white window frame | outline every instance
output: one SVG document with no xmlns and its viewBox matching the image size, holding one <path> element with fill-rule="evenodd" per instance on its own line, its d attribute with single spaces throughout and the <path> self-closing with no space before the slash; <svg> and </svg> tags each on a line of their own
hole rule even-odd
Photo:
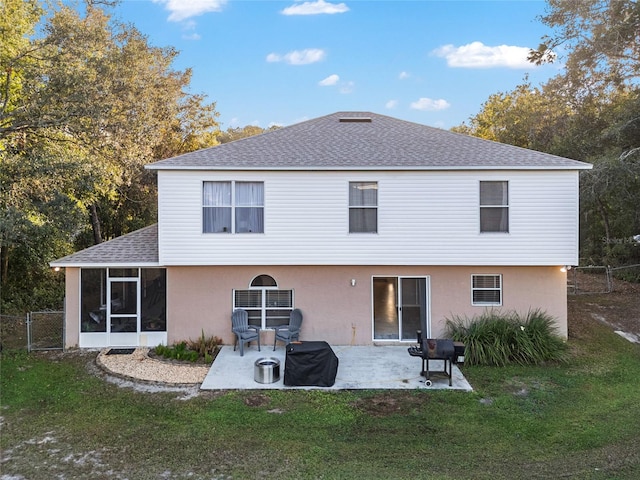
<svg viewBox="0 0 640 480">
<path fill-rule="evenodd" d="M 378 195 L 379 189 L 379 185 L 377 181 L 349 181 L 349 196 L 348 200 L 349 204 L 348 223 L 348 230 L 350 234 L 374 234 L 378 233 L 379 227 L 378 222 L 379 224 L 378 208 L 379 200 Z M 376 201 L 375 205 L 370 205 L 366 204 L 360 205 L 353 205 L 351 202 L 351 189 L 354 184 L 364 184 L 375 185 L 376 195 Z M 357 230 L 352 226 L 351 219 L 351 211 L 354 210 L 368 210 L 366 209 L 374 210 L 376 215 L 375 230 Z"/>
<path fill-rule="evenodd" d="M 502 306 L 503 302 L 503 281 L 502 274 L 471 274 L 471 302 L 472 306 Z M 498 292 L 499 296 L 499 302 L 475 301 L 474 292 L 487 291 Z M 497 287 L 475 287 L 474 280 L 479 277 L 490 277 L 497 278 L 499 283 Z"/>
<path fill-rule="evenodd" d="M 256 317 L 250 313 L 259 312 L 260 316 L 260 328 L 264 330 L 272 330 L 275 326 L 288 324 L 290 312 L 295 308 L 295 297 L 293 289 L 280 289 L 277 284 L 274 286 L 252 286 L 253 279 L 247 289 L 233 289 L 232 294 L 233 311 L 237 308 L 247 310 L 250 314 L 250 324 L 254 324 L 251 321 Z M 236 292 L 256 292 L 260 292 L 261 300 L 261 306 L 254 306 L 238 305 L 236 301 Z M 268 293 L 274 291 L 286 293 L 288 292 L 290 300 L 290 306 L 272 305 L 268 305 Z M 286 316 L 276 317 L 279 318 L 277 325 L 273 324 L 268 326 L 267 322 L 274 319 L 269 316 L 269 312 L 277 312 L 280 311 L 287 311 Z"/>
<path fill-rule="evenodd" d="M 479 221 L 479 232 L 482 234 L 508 234 L 510 231 L 510 208 L 509 204 L 510 192 L 509 193 L 510 186 L 508 180 L 481 180 L 478 187 Z M 482 183 L 501 183 L 506 184 L 506 203 L 486 204 L 482 204 Z M 502 209 L 506 210 L 506 229 L 496 230 L 484 230 L 482 220 L 482 212 L 487 209 Z"/>
<path fill-rule="evenodd" d="M 264 181 L 256 181 L 216 180 L 208 180 L 202 182 L 202 234 L 243 234 L 247 233 L 252 234 L 260 234 L 264 233 L 264 218 L 265 214 L 264 189 L 265 188 Z M 210 231 L 205 231 L 204 219 L 205 215 L 205 208 L 226 208 L 230 209 L 231 215 L 231 225 L 229 231 L 216 232 Z M 251 208 L 262 209 L 262 225 L 263 227 L 261 231 L 243 232 L 237 232 L 238 228 L 236 220 L 237 210 L 243 208 Z M 263 193 L 261 205 L 256 205 L 249 207 L 237 204 L 236 196 L 237 196 L 236 188 L 237 184 L 241 184 L 244 183 L 258 183 L 263 185 Z M 205 185 L 209 183 L 225 183 L 230 185 L 231 199 L 231 204 L 221 206 L 205 205 Z"/>
</svg>

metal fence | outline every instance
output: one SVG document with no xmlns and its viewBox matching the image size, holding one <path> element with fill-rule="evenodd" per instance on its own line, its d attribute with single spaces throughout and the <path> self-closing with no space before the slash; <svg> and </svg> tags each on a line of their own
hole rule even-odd
<svg viewBox="0 0 640 480">
<path fill-rule="evenodd" d="M 27 325 L 28 339 L 28 351 L 41 350 L 52 350 L 63 349 L 64 343 L 64 311 L 44 311 L 42 312 L 30 312 L 28 315 Z"/>
<path fill-rule="evenodd" d="M 623 280 L 640 282 L 640 264 L 635 264 L 633 265 L 624 266 L 618 267 L 610 267 L 611 273 L 614 278 Z"/>
<path fill-rule="evenodd" d="M 580 266 L 572 268 L 567 276 L 568 282 L 568 292 L 572 294 L 583 294 L 606 293 L 610 293 L 613 287 L 611 273 L 609 267 L 603 266 Z"/>
<path fill-rule="evenodd" d="M 571 294 L 591 294 L 610 293 L 616 290 L 616 282 L 620 289 L 620 282 L 629 281 L 638 281 L 640 278 L 640 264 L 617 267 L 605 266 L 583 266 L 573 267 L 569 272 L 567 276 L 568 284 L 568 292 Z"/>
<path fill-rule="evenodd" d="M 64 311 L 43 311 L 41 312 L 29 312 L 23 316 L 11 315 L 0 315 L 0 350 L 15 350 L 26 349 L 30 352 L 40 350 L 61 350 L 64 346 Z"/>
</svg>

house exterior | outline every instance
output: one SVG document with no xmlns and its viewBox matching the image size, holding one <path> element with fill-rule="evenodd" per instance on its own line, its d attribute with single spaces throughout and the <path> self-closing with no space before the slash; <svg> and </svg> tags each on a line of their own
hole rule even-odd
<svg viewBox="0 0 640 480">
<path fill-rule="evenodd" d="M 431 338 L 443 337 L 447 318 L 478 315 L 486 309 L 527 310 L 540 308 L 557 319 L 558 334 L 567 336 L 566 266 L 578 265 L 578 178 L 580 170 L 592 168 L 586 163 L 445 131 L 369 112 L 339 112 L 271 132 L 156 162 L 146 167 L 158 174 L 158 223 L 50 263 L 66 269 L 66 347 L 153 346 L 213 334 L 232 344 L 230 316 L 235 307 L 248 310 L 251 323 L 262 326 L 262 342 L 273 342 L 273 326 L 285 323 L 293 307 L 303 311 L 302 340 L 323 340 L 336 345 L 396 344 L 415 341 L 418 328 Z"/>
</svg>

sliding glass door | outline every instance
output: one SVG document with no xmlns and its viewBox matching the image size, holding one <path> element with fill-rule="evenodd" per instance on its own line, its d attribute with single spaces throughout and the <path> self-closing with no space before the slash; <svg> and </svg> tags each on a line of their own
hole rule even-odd
<svg viewBox="0 0 640 480">
<path fill-rule="evenodd" d="M 416 330 L 422 330 L 423 335 L 429 335 L 430 331 L 429 310 L 429 277 L 373 277 L 373 332 L 374 340 L 387 340 L 416 341 Z"/>
</svg>

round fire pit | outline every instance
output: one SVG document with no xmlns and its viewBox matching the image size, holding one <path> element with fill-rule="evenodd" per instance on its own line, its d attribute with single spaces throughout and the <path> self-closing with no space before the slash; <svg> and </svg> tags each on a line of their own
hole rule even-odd
<svg viewBox="0 0 640 480">
<path fill-rule="evenodd" d="M 254 379 L 256 382 L 265 384 L 270 383 L 274 383 L 280 379 L 280 361 L 275 358 L 260 358 L 254 362 Z"/>
</svg>

